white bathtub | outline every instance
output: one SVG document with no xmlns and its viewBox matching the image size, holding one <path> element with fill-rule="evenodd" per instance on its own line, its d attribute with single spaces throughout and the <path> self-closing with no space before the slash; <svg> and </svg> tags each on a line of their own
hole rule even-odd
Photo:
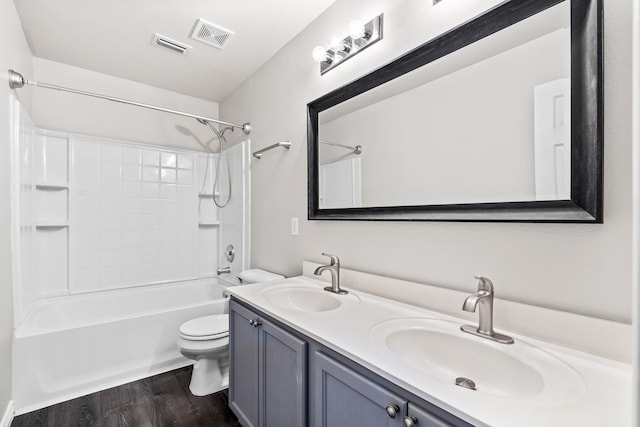
<svg viewBox="0 0 640 427">
<path fill-rule="evenodd" d="M 228 300 L 223 297 L 224 288 L 214 280 L 200 280 L 53 298 L 37 303 L 15 332 L 13 347 L 13 396 L 17 415 L 100 390 L 187 365 L 191 362 L 180 354 L 176 346 L 177 335 L 180 324 L 195 317 L 228 312 Z"/>
</svg>

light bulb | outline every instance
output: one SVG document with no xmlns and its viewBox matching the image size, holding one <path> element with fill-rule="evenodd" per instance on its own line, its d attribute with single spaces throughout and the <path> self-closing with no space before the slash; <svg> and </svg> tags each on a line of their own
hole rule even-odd
<svg viewBox="0 0 640 427">
<path fill-rule="evenodd" d="M 351 51 L 352 45 L 352 41 L 348 38 L 343 40 L 338 37 L 333 37 L 330 42 L 330 45 L 334 52 L 338 53 L 347 54 Z"/>
<path fill-rule="evenodd" d="M 312 56 L 315 62 L 322 62 L 326 60 L 327 58 L 327 53 L 326 49 L 322 46 L 317 46 L 313 49 L 312 54 Z"/>
<path fill-rule="evenodd" d="M 350 34 L 353 39 L 357 39 L 362 38 L 365 34 L 365 27 L 362 21 L 358 20 L 352 20 L 349 26 Z"/>
<path fill-rule="evenodd" d="M 344 44 L 342 39 L 337 36 L 333 36 L 328 44 L 336 51 L 342 51 L 344 48 Z"/>
</svg>

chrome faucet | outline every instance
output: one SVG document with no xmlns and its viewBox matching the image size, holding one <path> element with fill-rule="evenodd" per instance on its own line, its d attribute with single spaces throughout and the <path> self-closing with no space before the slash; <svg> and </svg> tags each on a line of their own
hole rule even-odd
<svg viewBox="0 0 640 427">
<path fill-rule="evenodd" d="M 495 332 L 493 328 L 493 307 L 494 289 L 493 284 L 490 279 L 480 276 L 474 276 L 479 280 L 477 292 L 467 297 L 464 302 L 462 309 L 468 312 L 475 312 L 477 306 L 479 309 L 479 324 L 477 328 L 471 325 L 464 325 L 460 327 L 462 331 L 501 343 L 506 344 L 511 344 L 515 341 L 511 337 L 501 334 Z"/>
<path fill-rule="evenodd" d="M 218 276 L 222 275 L 223 274 L 230 274 L 231 272 L 231 268 L 230 266 L 228 267 L 217 268 L 217 270 L 216 271 Z"/>
<path fill-rule="evenodd" d="M 328 265 L 321 266 L 315 269 L 314 274 L 319 276 L 326 270 L 330 271 L 331 275 L 332 282 L 332 286 L 323 288 L 325 289 L 323 290 L 342 295 L 349 293 L 345 290 L 340 289 L 340 262 L 338 256 L 332 255 L 325 253 L 321 255 L 330 257 L 330 264 Z"/>
</svg>

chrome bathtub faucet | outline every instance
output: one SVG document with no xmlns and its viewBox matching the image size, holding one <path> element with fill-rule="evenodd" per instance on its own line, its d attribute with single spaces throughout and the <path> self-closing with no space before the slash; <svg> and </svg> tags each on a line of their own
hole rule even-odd
<svg viewBox="0 0 640 427">
<path fill-rule="evenodd" d="M 230 267 L 225 267 L 217 268 L 217 270 L 216 271 L 218 276 L 222 275 L 223 274 L 230 274 L 231 272 L 231 267 L 229 266 Z"/>
<path fill-rule="evenodd" d="M 505 344 L 511 344 L 515 341 L 511 337 L 501 334 L 495 332 L 493 328 L 493 307 L 494 289 L 493 284 L 490 279 L 480 276 L 474 276 L 479 280 L 477 292 L 467 297 L 464 302 L 462 309 L 468 312 L 475 312 L 477 306 L 479 309 L 479 324 L 477 327 L 470 325 L 464 325 L 460 327 L 462 331 L 468 333 L 494 341 Z"/>
<path fill-rule="evenodd" d="M 348 294 L 348 291 L 340 289 L 340 262 L 337 256 L 325 253 L 321 253 L 324 256 L 330 257 L 330 264 L 328 265 L 321 266 L 315 269 L 314 274 L 319 276 L 323 272 L 327 270 L 331 272 L 332 286 L 330 287 L 325 287 L 324 290 L 337 294 L 342 295 Z"/>
</svg>

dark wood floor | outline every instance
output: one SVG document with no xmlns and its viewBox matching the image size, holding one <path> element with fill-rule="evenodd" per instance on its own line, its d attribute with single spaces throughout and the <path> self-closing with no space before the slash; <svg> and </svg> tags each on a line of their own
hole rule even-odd
<svg viewBox="0 0 640 427">
<path fill-rule="evenodd" d="M 227 390 L 204 397 L 193 396 L 188 389 L 192 367 L 186 367 L 88 395 L 15 417 L 10 427 L 162 427 L 166 426 L 191 427 L 207 426 L 218 427 L 240 427 L 237 419 L 228 407 Z"/>
</svg>

